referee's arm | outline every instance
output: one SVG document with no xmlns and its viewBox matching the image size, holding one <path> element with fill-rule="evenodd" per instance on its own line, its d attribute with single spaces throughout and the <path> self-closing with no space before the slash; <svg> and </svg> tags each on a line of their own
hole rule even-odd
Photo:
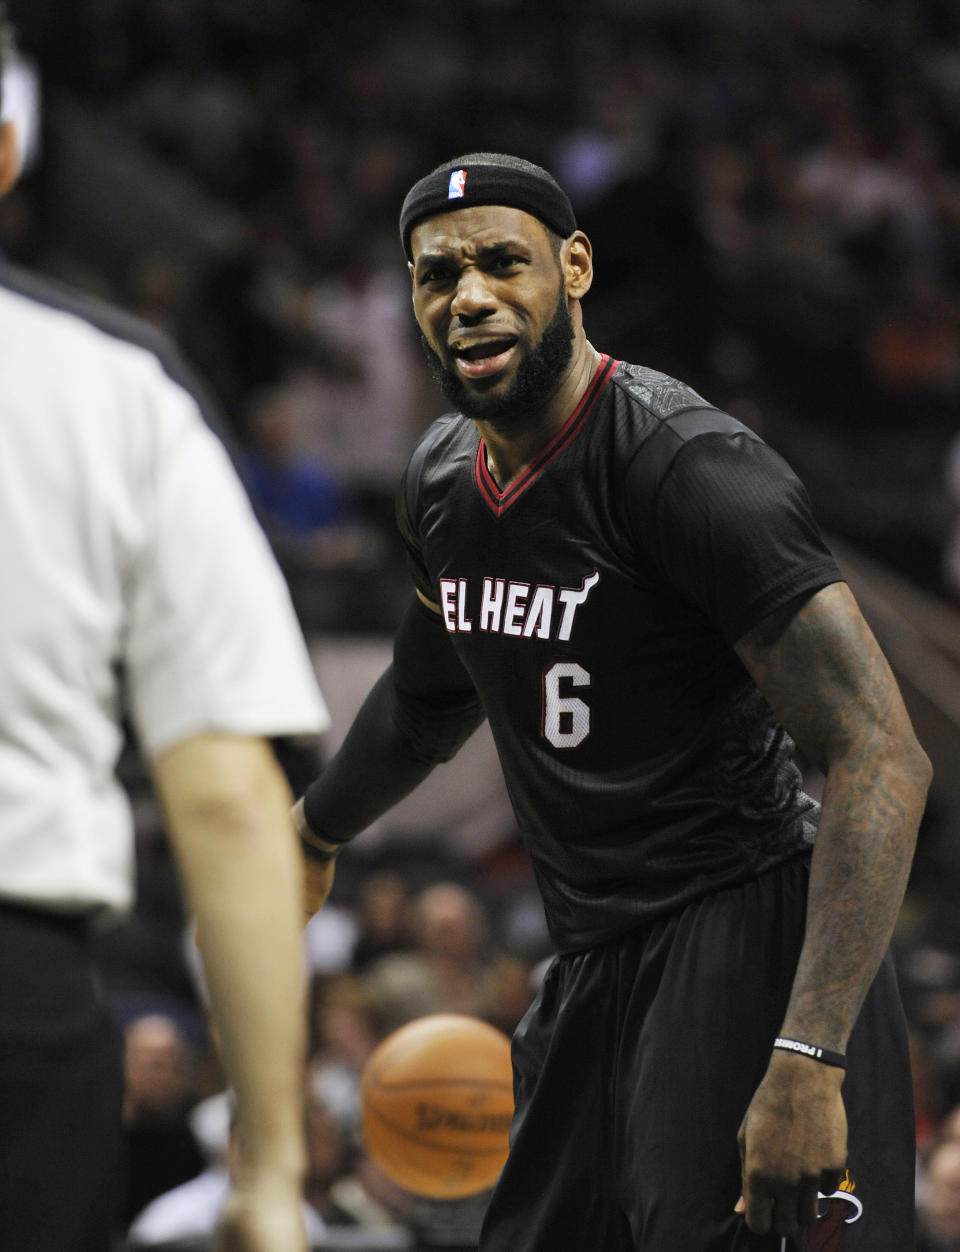
<svg viewBox="0 0 960 1252">
<path fill-rule="evenodd" d="M 286 779 L 266 741 L 256 737 L 202 734 L 159 753 L 153 762 L 153 773 L 190 908 L 198 927 L 198 940 L 223 1062 L 240 1110 L 233 1191 L 225 1217 L 233 1247 L 259 1252 L 281 1247 L 296 1252 L 307 1249 L 301 1213 L 303 1168 L 302 1069 L 305 1053 L 305 1002 L 300 922 L 302 883 L 300 857 L 289 813 L 291 797 Z"/>
</svg>

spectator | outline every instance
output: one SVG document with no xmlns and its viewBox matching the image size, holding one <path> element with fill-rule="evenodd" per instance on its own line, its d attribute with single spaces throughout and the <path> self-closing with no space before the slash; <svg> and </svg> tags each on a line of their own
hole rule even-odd
<svg viewBox="0 0 960 1252">
<path fill-rule="evenodd" d="M 941 282 L 931 277 L 915 275 L 902 283 L 893 304 L 882 310 L 868 329 L 867 354 L 871 371 L 879 386 L 891 393 L 895 401 L 922 399 L 942 400 L 960 394 L 960 306 Z"/>
<path fill-rule="evenodd" d="M 315 1014 L 318 1038 L 313 1059 L 319 1064 L 341 1070 L 352 1076 L 353 1082 L 358 1083 L 363 1067 L 371 1053 L 386 1033 L 376 1000 L 370 989 L 363 980 L 350 975 L 341 975 L 336 977 L 318 981 Z"/>
<path fill-rule="evenodd" d="M 364 543 L 364 534 L 354 521 L 347 488 L 341 476 L 308 451 L 298 430 L 297 388 L 282 385 L 257 395 L 251 404 L 247 432 L 247 449 L 244 464 L 248 486 L 279 558 L 288 566 L 314 573 L 369 560 L 369 545 Z"/>
<path fill-rule="evenodd" d="M 125 1090 L 124 1113 L 125 1170 L 124 1226 L 153 1198 L 198 1175 L 204 1167 L 205 1159 L 189 1124 L 188 1115 L 197 1098 L 195 1069 L 188 1040 L 177 1022 L 169 1015 L 154 1013 L 137 1018 L 127 1026 L 125 1034 Z"/>
<path fill-rule="evenodd" d="M 411 914 L 412 944 L 410 949 L 382 956 L 368 967 L 366 978 L 383 1010 L 388 1030 L 416 1017 L 437 1012 L 459 1012 L 484 1017 L 489 1009 L 488 971 L 485 952 L 487 938 L 486 921 L 478 899 L 468 889 L 455 883 L 441 882 L 425 888 L 413 900 Z"/>
<path fill-rule="evenodd" d="M 953 438 L 948 445 L 944 473 L 944 484 L 949 513 L 941 559 L 942 583 L 948 595 L 960 605 L 960 435 Z"/>
<path fill-rule="evenodd" d="M 362 1208 L 345 1208 L 337 1199 L 337 1183 L 348 1176 L 353 1163 L 354 1152 L 348 1128 L 350 1122 L 341 1120 L 332 1104 L 322 1081 L 315 1080 L 308 1085 L 306 1107 L 307 1167 L 305 1182 L 305 1198 L 313 1212 L 319 1215 L 327 1226 L 358 1226 L 361 1221 Z"/>
<path fill-rule="evenodd" d="M 136 1249 L 182 1242 L 208 1242 L 212 1240 L 230 1191 L 231 1139 L 235 1132 L 230 1123 L 233 1117 L 232 1099 L 226 1092 L 210 1099 L 216 1102 L 216 1110 L 208 1106 L 204 1111 L 208 1122 L 210 1113 L 217 1112 L 221 1123 L 219 1135 L 210 1137 L 207 1144 L 209 1159 L 204 1170 L 189 1180 L 160 1193 L 138 1213 L 129 1230 L 130 1247 Z M 325 1225 L 312 1208 L 304 1202 L 303 1207 L 304 1226 L 311 1244 L 323 1238 L 326 1232 Z"/>
<path fill-rule="evenodd" d="M 916 1252 L 960 1252 L 960 1140 L 946 1137 L 934 1145 L 923 1167 L 918 1190 L 919 1235 Z"/>
<path fill-rule="evenodd" d="M 408 889 L 403 879 L 398 873 L 379 872 L 368 875 L 361 884 L 358 912 L 359 931 L 351 962 L 353 969 L 360 973 L 379 957 L 402 949 L 410 944 Z"/>
</svg>

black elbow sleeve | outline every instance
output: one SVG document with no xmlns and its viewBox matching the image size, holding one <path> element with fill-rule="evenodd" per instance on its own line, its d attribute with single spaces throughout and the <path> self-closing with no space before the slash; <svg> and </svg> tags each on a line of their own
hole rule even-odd
<svg viewBox="0 0 960 1252">
<path fill-rule="evenodd" d="M 418 758 L 432 765 L 451 759 L 484 718 L 483 709 L 471 680 L 455 652 L 439 615 L 417 601 L 408 610 L 398 631 L 395 642 L 393 667 L 396 699 L 394 715 L 399 730 Z"/>
<path fill-rule="evenodd" d="M 483 719 L 483 710 L 469 677 L 459 661 L 436 614 L 418 604 L 408 611 L 395 642 L 394 663 L 378 680 L 361 707 L 339 751 L 304 795 L 304 816 L 311 830 L 322 839 L 344 843 L 411 792 L 436 764 L 450 759 Z"/>
</svg>

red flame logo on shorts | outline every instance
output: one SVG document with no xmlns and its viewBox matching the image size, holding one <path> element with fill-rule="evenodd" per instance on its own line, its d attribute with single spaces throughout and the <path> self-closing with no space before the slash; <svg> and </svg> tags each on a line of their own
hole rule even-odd
<svg viewBox="0 0 960 1252">
<path fill-rule="evenodd" d="M 857 1221 L 862 1216 L 863 1204 L 854 1194 L 855 1185 L 848 1172 L 839 1189 L 827 1197 L 820 1193 L 821 1208 L 826 1208 L 814 1225 L 807 1230 L 804 1245 L 804 1252 L 841 1252 L 844 1227 Z"/>
</svg>

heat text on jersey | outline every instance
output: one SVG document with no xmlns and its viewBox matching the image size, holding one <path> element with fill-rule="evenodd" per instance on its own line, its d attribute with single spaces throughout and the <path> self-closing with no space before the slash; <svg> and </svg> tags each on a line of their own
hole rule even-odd
<svg viewBox="0 0 960 1252">
<path fill-rule="evenodd" d="M 443 578 L 439 580 L 441 612 L 447 631 L 451 633 L 471 633 L 475 627 L 480 631 L 522 638 L 552 639 L 565 642 L 571 639 L 577 614 L 600 579 L 599 572 L 595 571 L 585 577 L 579 587 L 559 587 L 485 576 L 478 594 L 467 578 Z"/>
</svg>

